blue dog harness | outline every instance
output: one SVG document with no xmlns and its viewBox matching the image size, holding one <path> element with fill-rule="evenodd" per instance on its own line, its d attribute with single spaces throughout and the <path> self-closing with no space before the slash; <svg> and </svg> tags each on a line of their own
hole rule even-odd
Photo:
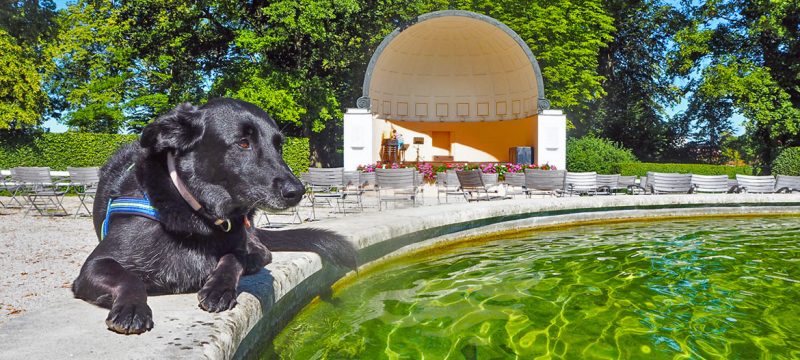
<svg viewBox="0 0 800 360">
<path fill-rule="evenodd" d="M 107 210 L 102 226 L 101 237 L 101 241 L 105 238 L 108 232 L 110 220 L 112 215 L 128 215 L 141 216 L 155 221 L 159 221 L 159 214 L 156 208 L 152 206 L 149 199 L 145 193 L 144 198 L 126 197 L 119 197 L 110 199 L 108 203 Z"/>
</svg>

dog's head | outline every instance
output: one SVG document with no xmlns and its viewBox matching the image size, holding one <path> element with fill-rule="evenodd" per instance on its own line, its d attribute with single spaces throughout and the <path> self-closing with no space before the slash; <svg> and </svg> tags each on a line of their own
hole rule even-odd
<svg viewBox="0 0 800 360">
<path fill-rule="evenodd" d="M 305 193 L 305 189 L 283 160 L 282 149 L 284 138 L 273 120 L 262 110 L 253 104 L 233 99 L 215 99 L 198 108 L 189 104 L 182 104 L 145 127 L 140 140 L 142 147 L 154 155 L 174 153 L 178 176 L 186 183 L 189 190 L 212 215 L 221 218 L 244 214 L 256 207 L 266 207 L 274 209 L 283 209 L 296 205 Z"/>
</svg>

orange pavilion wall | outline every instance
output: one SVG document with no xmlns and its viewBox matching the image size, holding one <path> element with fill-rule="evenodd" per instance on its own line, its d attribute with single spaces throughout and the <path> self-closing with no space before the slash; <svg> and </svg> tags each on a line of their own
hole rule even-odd
<svg viewBox="0 0 800 360">
<path fill-rule="evenodd" d="M 508 152 L 510 147 L 521 146 L 531 146 L 536 147 L 537 131 L 537 117 L 533 116 L 525 119 L 487 122 L 421 122 L 375 119 L 375 139 L 379 145 L 382 134 L 390 134 L 393 129 L 402 134 L 406 143 L 412 144 L 406 152 L 405 161 L 416 161 L 416 149 L 413 143 L 413 137 L 423 137 L 425 144 L 420 146 L 420 161 L 433 161 L 433 155 L 445 155 L 446 150 L 438 149 L 432 146 L 433 132 L 449 132 L 451 145 L 449 151 L 454 161 L 481 162 L 508 162 Z"/>
</svg>

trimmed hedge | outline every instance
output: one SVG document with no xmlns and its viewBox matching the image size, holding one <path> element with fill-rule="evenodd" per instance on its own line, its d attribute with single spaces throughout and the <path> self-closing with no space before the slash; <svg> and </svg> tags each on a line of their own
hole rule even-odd
<svg viewBox="0 0 800 360">
<path fill-rule="evenodd" d="M 640 176 L 645 176 L 648 171 L 654 172 L 673 173 L 688 173 L 700 175 L 726 175 L 730 178 L 735 178 L 735 174 L 752 175 L 754 169 L 750 166 L 708 165 L 710 164 L 690 164 L 668 163 L 616 163 L 611 166 L 611 173 L 618 173 L 625 176 L 635 175 Z"/>
<path fill-rule="evenodd" d="M 132 142 L 138 139 L 138 135 L 99 134 L 90 133 L 66 132 L 68 133 L 47 133 L 0 140 L 0 168 L 6 169 L 21 166 L 36 166 L 49 167 L 54 170 L 66 170 L 67 166 L 82 167 L 102 166 L 113 153 L 123 144 Z"/>
<path fill-rule="evenodd" d="M 792 148 L 787 148 L 782 151 L 773 162 L 771 170 L 772 174 L 788 175 L 793 176 L 800 176 L 800 147 L 790 147 Z"/>
<path fill-rule="evenodd" d="M 608 139 L 588 135 L 580 138 L 569 138 L 567 142 L 566 165 L 568 171 L 575 172 L 595 172 L 603 174 L 611 173 L 611 166 L 615 163 L 637 162 L 637 159 L 630 150 Z"/>
<path fill-rule="evenodd" d="M 78 167 L 102 166 L 107 160 L 121 145 L 135 141 L 140 137 L 136 135 L 102 134 L 90 133 L 66 132 L 68 133 L 45 133 L 12 138 L 0 139 L 0 168 L 5 169 L 21 166 L 40 166 L 49 167 L 54 170 L 66 170 L 67 166 Z M 283 148 L 284 159 L 296 174 L 307 171 L 310 163 L 310 154 L 308 138 L 287 138 Z"/>
</svg>

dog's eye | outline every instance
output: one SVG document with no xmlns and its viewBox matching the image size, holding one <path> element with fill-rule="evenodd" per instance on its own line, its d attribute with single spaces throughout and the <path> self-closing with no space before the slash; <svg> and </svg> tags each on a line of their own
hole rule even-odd
<svg viewBox="0 0 800 360">
<path fill-rule="evenodd" d="M 237 143 L 238 146 L 244 149 L 249 149 L 250 147 L 250 143 L 248 139 L 244 138 L 241 138 Z"/>
</svg>

